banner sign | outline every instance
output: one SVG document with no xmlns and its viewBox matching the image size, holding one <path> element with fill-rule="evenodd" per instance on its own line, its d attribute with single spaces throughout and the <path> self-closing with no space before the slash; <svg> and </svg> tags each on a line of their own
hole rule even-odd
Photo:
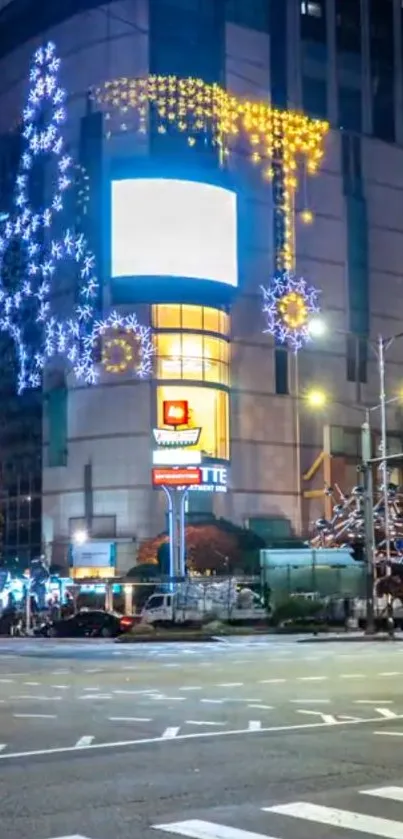
<svg viewBox="0 0 403 839">
<path fill-rule="evenodd" d="M 153 436 L 158 446 L 196 446 L 200 437 L 201 428 L 193 428 L 180 430 L 172 429 L 163 429 L 157 428 L 153 430 Z"/>
<path fill-rule="evenodd" d="M 201 483 L 201 470 L 197 468 L 180 469 L 170 468 L 172 469 L 153 468 L 152 473 L 152 482 L 154 486 L 167 486 L 184 487 L 197 485 Z"/>
<path fill-rule="evenodd" d="M 154 466 L 196 466 L 201 464 L 202 460 L 202 452 L 196 449 L 180 448 L 170 448 L 157 449 L 152 452 L 152 462 Z"/>
</svg>

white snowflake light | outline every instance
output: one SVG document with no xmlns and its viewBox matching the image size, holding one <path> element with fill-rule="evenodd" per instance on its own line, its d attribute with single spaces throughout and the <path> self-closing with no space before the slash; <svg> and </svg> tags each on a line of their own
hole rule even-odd
<svg viewBox="0 0 403 839">
<path fill-rule="evenodd" d="M 15 342 L 19 368 L 17 386 L 19 394 L 27 388 L 41 386 L 44 365 L 52 356 L 61 355 L 72 365 L 76 377 L 87 383 L 94 383 L 97 377 L 93 349 L 100 332 L 110 324 L 112 315 L 104 321 L 97 321 L 95 316 L 99 293 L 95 259 L 84 236 L 72 230 L 65 230 L 56 236 L 52 235 L 53 225 L 64 209 L 64 195 L 71 185 L 73 161 L 65 149 L 61 127 L 66 118 L 65 102 L 67 93 L 60 87 L 58 77 L 60 65 L 54 44 L 50 42 L 34 53 L 29 79 L 30 85 L 27 104 L 22 113 L 22 137 L 24 145 L 15 187 L 14 211 L 0 223 L 0 330 L 9 334 Z M 61 263 L 70 261 L 77 280 L 76 302 L 68 319 L 62 319 L 53 311 L 52 297 Z M 32 209 L 30 198 L 30 178 L 33 167 L 42 155 L 56 167 L 53 193 L 44 207 Z M 136 333 L 142 346 L 138 375 L 143 376 L 151 372 L 152 343 L 148 329 L 140 326 L 134 316 L 123 319 L 126 328 Z M 22 254 L 21 267 L 12 278 L 12 293 L 5 278 L 8 250 Z"/>
</svg>

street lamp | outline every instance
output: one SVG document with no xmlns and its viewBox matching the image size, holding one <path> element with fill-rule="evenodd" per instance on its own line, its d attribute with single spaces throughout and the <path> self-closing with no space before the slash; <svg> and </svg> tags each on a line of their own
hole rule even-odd
<svg viewBox="0 0 403 839">
<path fill-rule="evenodd" d="M 73 533 L 73 541 L 77 546 L 81 546 L 85 544 L 88 540 L 88 534 L 86 530 L 84 529 L 79 529 Z"/>
</svg>

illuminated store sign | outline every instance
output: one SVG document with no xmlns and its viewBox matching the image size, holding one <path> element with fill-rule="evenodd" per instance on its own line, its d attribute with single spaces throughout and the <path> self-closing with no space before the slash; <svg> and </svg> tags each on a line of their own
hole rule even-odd
<svg viewBox="0 0 403 839">
<path fill-rule="evenodd" d="M 164 469 L 154 468 L 152 471 L 152 482 L 154 486 L 192 487 L 201 483 L 201 469 L 197 468 L 190 468 L 180 469 L 170 468 Z"/>
<path fill-rule="evenodd" d="M 169 448 L 154 450 L 152 454 L 152 461 L 154 466 L 196 466 L 201 464 L 202 458 L 201 450 L 189 449 L 185 448 Z"/>
<path fill-rule="evenodd" d="M 174 426 L 187 425 L 189 420 L 189 411 L 188 402 L 184 400 L 171 400 L 163 402 L 163 421 L 164 425 Z"/>
<path fill-rule="evenodd" d="M 179 430 L 173 429 L 153 429 L 153 436 L 158 446 L 196 446 L 200 437 L 201 427 L 195 428 Z"/>
<path fill-rule="evenodd" d="M 184 180 L 157 178 L 137 178 L 111 181 L 112 234 L 112 260 L 111 273 L 113 278 L 156 277 L 166 277 L 168 282 L 173 277 L 203 280 L 238 287 L 237 252 L 237 204 L 236 195 L 233 191 L 209 184 Z"/>
<path fill-rule="evenodd" d="M 199 485 L 190 487 L 191 490 L 209 492 L 216 492 L 227 493 L 227 468 L 220 465 L 209 464 L 201 467 L 200 469 L 201 475 L 201 481 Z"/>
</svg>

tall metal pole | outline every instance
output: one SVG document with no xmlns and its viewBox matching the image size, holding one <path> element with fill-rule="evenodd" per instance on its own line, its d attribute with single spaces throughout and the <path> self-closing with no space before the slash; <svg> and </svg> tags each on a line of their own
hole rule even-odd
<svg viewBox="0 0 403 839">
<path fill-rule="evenodd" d="M 366 574 L 366 634 L 374 634 L 375 629 L 374 614 L 374 537 L 373 514 L 373 487 L 372 466 L 370 462 L 372 456 L 370 418 L 369 410 L 366 410 L 366 417 L 364 422 L 361 427 L 361 452 L 365 491 L 364 500 L 365 546 Z"/>
<path fill-rule="evenodd" d="M 301 459 L 301 425 L 300 406 L 299 365 L 298 352 L 294 357 L 294 385 L 295 407 L 295 436 L 296 458 L 296 472 L 297 494 L 297 526 L 298 534 L 301 538 L 303 534 L 302 480 Z"/>
<path fill-rule="evenodd" d="M 172 579 L 175 575 L 175 538 L 174 515 L 174 511 L 173 498 L 172 494 L 175 490 L 164 485 L 162 488 L 164 490 L 168 503 L 168 519 L 169 541 L 169 566 L 170 588 L 172 588 Z"/>
<path fill-rule="evenodd" d="M 386 570 L 386 576 L 391 575 L 390 527 L 388 488 L 387 449 L 386 401 L 385 380 L 385 342 L 382 336 L 378 337 L 378 358 L 380 389 L 381 432 L 381 470 L 382 488 L 384 512 L 385 534 Z M 387 595 L 387 604 L 388 626 L 390 632 L 393 632 L 393 614 L 392 601 L 390 595 Z"/>
<path fill-rule="evenodd" d="M 186 488 L 181 491 L 180 500 L 180 531 L 179 535 L 180 545 L 179 568 L 179 576 L 185 577 L 186 573 L 186 523 L 185 519 L 186 509 L 186 501 L 188 493 L 188 489 Z"/>
</svg>

